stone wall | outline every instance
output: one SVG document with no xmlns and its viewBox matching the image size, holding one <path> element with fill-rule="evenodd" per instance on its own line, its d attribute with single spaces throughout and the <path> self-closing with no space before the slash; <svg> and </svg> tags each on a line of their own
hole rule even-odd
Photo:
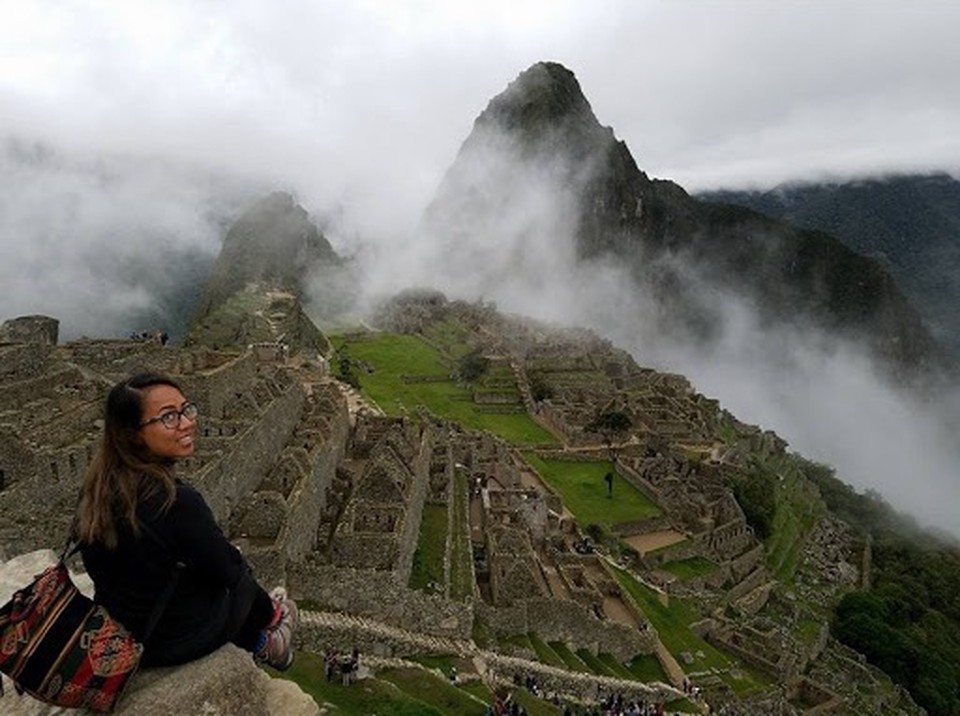
<svg viewBox="0 0 960 716">
<path fill-rule="evenodd" d="M 419 537 L 423 508 L 429 488 L 430 469 L 435 439 L 432 428 L 427 424 L 420 437 L 418 451 L 411 466 L 413 480 L 407 500 L 407 507 L 403 522 L 403 529 L 398 546 L 397 578 L 401 584 L 406 584 L 409 580 L 412 569 L 413 559 Z"/>
<path fill-rule="evenodd" d="M 396 567 L 400 552 L 398 535 L 392 531 L 384 532 L 379 534 L 367 532 L 354 531 L 349 534 L 337 533 L 331 548 L 331 555 L 335 564 L 342 566 L 355 565 L 360 568 L 384 571 L 390 571 Z M 350 519 L 350 515 L 346 515 L 346 519 Z"/>
<path fill-rule="evenodd" d="M 659 491 L 636 470 L 627 464 L 623 460 L 619 460 L 615 465 L 616 472 L 636 488 L 655 504 L 660 505 L 662 502 L 662 497 Z"/>
<path fill-rule="evenodd" d="M 235 448 L 220 459 L 209 462 L 192 480 L 203 494 L 218 522 L 226 524 L 234 507 L 257 488 L 277 455 L 281 452 L 300 418 L 305 398 L 303 387 L 298 383 L 291 383 L 285 393 L 266 407 L 256 421 L 239 436 L 235 444 Z M 225 388 L 220 382 L 222 374 L 217 373 L 217 388 L 205 395 L 213 395 Z M 222 395 L 212 399 L 219 400 L 223 399 Z"/>
<path fill-rule="evenodd" d="M 0 492 L 15 483 L 26 479 L 35 473 L 36 469 L 35 454 L 29 447 L 9 426 L 0 424 Z"/>
<path fill-rule="evenodd" d="M 652 654 L 655 649 L 655 633 L 649 630 L 641 631 L 616 622 L 599 620 L 587 607 L 572 601 L 546 598 L 538 598 L 515 602 L 511 607 L 494 607 L 478 602 L 476 606 L 477 615 L 497 633 L 508 635 L 535 632 L 544 639 L 550 641 L 561 641 L 570 645 L 574 650 L 584 648 L 595 654 L 601 651 L 611 653 L 620 660 L 627 661 L 640 654 Z"/>
<path fill-rule="evenodd" d="M 761 565 L 756 568 L 745 578 L 730 589 L 727 596 L 730 600 L 734 601 L 744 596 L 771 578 L 765 567 Z"/>
<path fill-rule="evenodd" d="M 47 369 L 54 350 L 53 346 L 41 344 L 25 344 L 0 345 L 0 379 L 7 380 L 24 380 L 44 375 Z"/>
<path fill-rule="evenodd" d="M 111 340 L 98 340 L 82 339 L 69 343 L 63 350 L 66 358 L 72 362 L 83 365 L 118 380 L 132 373 L 147 370 L 164 370 L 162 363 L 164 354 L 173 355 L 173 351 L 165 351 L 159 340 L 129 340 L 125 339 Z"/>
<path fill-rule="evenodd" d="M 202 405 L 206 413 L 217 418 L 233 417 L 230 407 L 237 402 L 240 395 L 254 386 L 257 364 L 255 357 L 250 351 L 213 368 L 200 368 L 193 372 L 179 376 L 185 390 L 194 401 Z"/>
<path fill-rule="evenodd" d="M 102 394 L 95 385 L 88 382 L 78 368 L 68 366 L 52 370 L 41 375 L 23 376 L 4 376 L 4 381 L 0 388 L 0 406 L 16 408 L 39 401 L 47 401 L 50 407 L 37 416 L 32 410 L 29 414 L 16 416 L 16 423 L 26 426 L 34 425 L 44 421 L 46 417 L 45 413 L 67 408 L 77 401 L 97 401 Z"/>
<path fill-rule="evenodd" d="M 626 537 L 646 534 L 654 532 L 664 531 L 674 529 L 670 518 L 666 515 L 661 515 L 632 522 L 619 523 L 612 526 L 611 531 L 619 537 Z"/>
<path fill-rule="evenodd" d="M 369 428 L 359 446 L 354 440 L 351 456 L 356 460 L 358 447 L 363 457 L 363 468 L 335 529 L 330 547 L 330 556 L 336 565 L 396 571 L 401 582 L 405 582 L 410 573 L 418 538 L 423 507 L 429 489 L 434 437 L 429 421 L 421 423 L 404 419 L 389 420 L 366 420 L 362 423 Z"/>
<path fill-rule="evenodd" d="M 326 494 L 330 487 L 337 467 L 343 459 L 349 434 L 349 417 L 345 398 L 338 393 L 339 400 L 334 413 L 328 416 L 329 433 L 323 441 L 314 444 L 310 454 L 311 470 L 308 476 L 295 488 L 288 498 L 289 512 L 279 542 L 283 544 L 285 559 L 295 561 L 303 560 L 315 546 L 317 530 L 326 502 Z"/>
<path fill-rule="evenodd" d="M 34 470 L 40 479 L 53 483 L 60 483 L 79 484 L 84 472 L 96 449 L 97 439 L 94 435 L 90 435 L 76 444 L 62 448 L 49 448 L 38 451 L 34 456 Z"/>
<path fill-rule="evenodd" d="M 320 564 L 314 561 L 290 564 L 287 572 L 288 588 L 293 597 L 324 609 L 366 616 L 404 629 L 433 635 L 463 639 L 469 639 L 472 633 L 474 606 L 469 602 L 460 602 L 410 589 L 405 584 L 398 581 L 396 573 Z"/>
<path fill-rule="evenodd" d="M 543 401 L 536 404 L 536 411 L 533 415 L 534 420 L 549 432 L 562 438 L 565 443 L 572 444 L 576 444 L 576 437 L 564 419 L 563 413 L 548 401 Z"/>
<path fill-rule="evenodd" d="M 707 550 L 721 561 L 728 561 L 741 554 L 756 543 L 752 529 L 746 523 L 741 513 L 740 518 L 719 526 L 706 533 L 697 536 L 697 541 L 703 545 Z"/>
<path fill-rule="evenodd" d="M 761 544 L 757 544 L 754 548 L 733 560 L 728 564 L 730 571 L 731 577 L 734 581 L 738 581 L 750 574 L 752 570 L 761 565 L 765 556 L 765 547 Z"/>
<path fill-rule="evenodd" d="M 43 425 L 32 425 L 23 432 L 24 437 L 36 444 L 51 448 L 65 447 L 91 438 L 96 442 L 99 438 L 99 422 L 103 416 L 103 404 L 99 399 L 84 403 L 78 402 L 63 408 L 58 407 L 51 412 Z"/>
</svg>

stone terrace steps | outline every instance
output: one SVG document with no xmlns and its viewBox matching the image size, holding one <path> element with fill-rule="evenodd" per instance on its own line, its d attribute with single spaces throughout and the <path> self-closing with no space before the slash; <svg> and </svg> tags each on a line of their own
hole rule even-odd
<svg viewBox="0 0 960 716">
<path fill-rule="evenodd" d="M 630 693 L 639 691 L 647 693 L 656 700 L 657 696 L 667 694 L 670 699 L 683 697 L 683 693 L 671 686 L 660 682 L 646 683 L 603 675 L 591 674 L 569 670 L 517 657 L 508 656 L 494 652 L 484 651 L 482 655 L 489 667 L 499 674 L 529 674 L 542 683 L 550 677 L 558 677 L 568 684 L 575 685 L 575 692 L 588 693 L 600 687 L 604 693 L 626 692 Z"/>
<path fill-rule="evenodd" d="M 447 654 L 483 661 L 498 680 L 509 680 L 509 674 L 529 674 L 543 680 L 550 677 L 557 677 L 584 690 L 601 686 L 606 692 L 647 690 L 652 695 L 667 693 L 671 697 L 682 697 L 683 693 L 670 686 L 657 682 L 648 685 L 640 682 L 602 675 L 580 673 L 518 657 L 509 656 L 480 648 L 471 641 L 415 633 L 371 619 L 343 613 L 308 610 L 300 610 L 300 629 L 308 635 L 312 632 L 363 632 L 372 638 L 381 637 L 408 647 L 413 651 L 430 653 L 436 655 Z M 408 665 L 415 663 L 401 658 L 370 655 L 369 663 Z"/>
<path fill-rule="evenodd" d="M 374 620 L 343 613 L 302 610 L 300 614 L 300 629 L 318 628 L 322 630 L 358 630 L 375 637 L 379 636 L 411 647 L 415 650 L 437 654 L 452 654 L 462 657 L 470 657 L 477 653 L 478 649 L 471 641 L 428 635 L 412 632 Z"/>
</svg>

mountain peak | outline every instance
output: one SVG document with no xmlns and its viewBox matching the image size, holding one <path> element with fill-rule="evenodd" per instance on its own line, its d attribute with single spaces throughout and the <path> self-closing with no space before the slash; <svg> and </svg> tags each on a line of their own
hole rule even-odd
<svg viewBox="0 0 960 716">
<path fill-rule="evenodd" d="M 526 69 L 498 95 L 492 99 L 476 121 L 471 136 L 464 145 L 465 150 L 478 143 L 487 148 L 491 144 L 520 152 L 529 157 L 551 160 L 559 155 L 569 155 L 576 163 L 593 154 L 609 152 L 617 143 L 611 128 L 602 126 L 597 119 L 574 73 L 559 63 L 551 62 L 539 62 Z"/>
<path fill-rule="evenodd" d="M 193 322 L 194 330 L 233 297 L 249 287 L 267 288 L 288 293 L 300 302 L 305 299 L 307 279 L 311 274 L 327 266 L 340 264 L 341 260 L 305 210 L 291 195 L 285 192 L 274 192 L 257 201 L 244 212 L 228 231 Z"/>
<path fill-rule="evenodd" d="M 478 125 L 494 121 L 503 130 L 537 131 L 546 123 L 561 121 L 570 117 L 574 117 L 599 125 L 589 105 L 573 72 L 558 63 L 540 62 L 525 70 L 500 94 L 493 99 L 478 119 Z"/>
<path fill-rule="evenodd" d="M 202 304 L 204 312 L 216 307 L 232 295 L 252 283 L 269 283 L 302 297 L 303 289 L 302 282 L 308 272 L 325 264 L 336 263 L 340 260 L 327 240 L 310 219 L 308 214 L 289 193 L 275 192 L 260 199 L 247 209 L 227 232 Z"/>
</svg>

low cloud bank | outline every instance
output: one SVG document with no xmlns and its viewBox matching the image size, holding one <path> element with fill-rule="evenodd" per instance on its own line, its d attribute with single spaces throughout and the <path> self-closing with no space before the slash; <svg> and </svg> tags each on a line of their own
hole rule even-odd
<svg viewBox="0 0 960 716">
<path fill-rule="evenodd" d="M 49 146 L 8 137 L 0 140 L 0 281 L 0 317 L 40 313 L 61 319 L 61 338 L 113 336 L 131 331 L 180 329 L 217 253 L 225 227 L 253 195 L 253 184 L 185 166 L 141 158 L 67 153 Z"/>
</svg>

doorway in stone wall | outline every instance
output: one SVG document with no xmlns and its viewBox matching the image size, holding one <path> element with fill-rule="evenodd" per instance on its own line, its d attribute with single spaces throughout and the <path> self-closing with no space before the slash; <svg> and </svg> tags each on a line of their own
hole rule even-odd
<svg viewBox="0 0 960 716">
<path fill-rule="evenodd" d="M 5 487 L 5 472 L 1 467 L 0 469 L 0 491 L 3 491 Z"/>
</svg>

